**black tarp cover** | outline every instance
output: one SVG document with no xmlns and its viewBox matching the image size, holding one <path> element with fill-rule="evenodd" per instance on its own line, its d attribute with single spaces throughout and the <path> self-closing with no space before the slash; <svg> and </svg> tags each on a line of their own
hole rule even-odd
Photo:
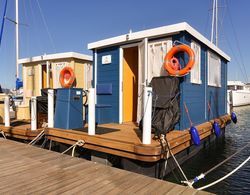
<svg viewBox="0 0 250 195">
<path fill-rule="evenodd" d="M 151 82 L 152 90 L 153 90 L 152 115 L 152 127 L 155 131 L 155 136 L 159 136 L 162 134 L 166 135 L 165 134 L 170 131 L 173 130 L 174 126 L 179 122 L 180 116 L 180 106 L 179 108 L 180 101 L 180 97 L 179 78 L 177 77 L 163 76 L 165 77 L 154 77 Z"/>
</svg>

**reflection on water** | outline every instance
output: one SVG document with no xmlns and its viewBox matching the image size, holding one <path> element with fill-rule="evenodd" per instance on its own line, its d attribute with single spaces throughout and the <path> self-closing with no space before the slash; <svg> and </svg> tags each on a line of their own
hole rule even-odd
<svg viewBox="0 0 250 195">
<path fill-rule="evenodd" d="M 214 144 L 214 146 L 202 151 L 197 155 L 193 158 L 182 165 L 182 169 L 183 168 L 188 178 L 193 178 L 201 173 L 206 171 L 226 158 L 245 145 L 250 141 L 250 106 L 246 106 L 242 107 L 234 108 L 238 118 L 238 123 L 236 124 L 231 123 L 226 129 L 225 139 L 219 141 Z M 217 194 L 250 194 L 250 161 L 241 168 L 241 169 L 225 180 L 206 190 Z M 195 188 L 203 186 L 216 180 L 222 177 L 234 169 L 246 159 L 247 159 L 250 154 L 250 145 L 240 153 L 227 162 L 226 163 L 207 175 L 205 180 L 198 182 L 198 185 L 194 186 Z M 166 179 L 170 181 L 176 182 L 173 176 L 169 175 Z"/>
</svg>

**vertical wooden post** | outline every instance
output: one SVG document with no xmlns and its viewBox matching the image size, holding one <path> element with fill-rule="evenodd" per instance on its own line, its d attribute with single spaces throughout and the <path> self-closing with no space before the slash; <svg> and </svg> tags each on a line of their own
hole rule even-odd
<svg viewBox="0 0 250 195">
<path fill-rule="evenodd" d="M 5 123 L 5 127 L 9 127 L 10 125 L 10 109 L 9 102 L 9 98 L 7 95 L 4 100 L 4 115 Z"/>
<path fill-rule="evenodd" d="M 37 102 L 36 97 L 31 97 L 31 130 L 37 130 Z"/>
<path fill-rule="evenodd" d="M 49 89 L 48 92 L 48 126 L 49 128 L 53 128 L 54 126 L 54 91 L 53 89 Z"/>
<path fill-rule="evenodd" d="M 95 135 L 95 88 L 91 88 L 89 89 L 88 98 L 88 134 L 91 135 Z"/>
<path fill-rule="evenodd" d="M 145 87 L 144 90 L 144 102 L 143 125 L 143 138 L 142 140 L 143 144 L 151 144 L 151 127 L 152 109 L 152 87 Z"/>
</svg>

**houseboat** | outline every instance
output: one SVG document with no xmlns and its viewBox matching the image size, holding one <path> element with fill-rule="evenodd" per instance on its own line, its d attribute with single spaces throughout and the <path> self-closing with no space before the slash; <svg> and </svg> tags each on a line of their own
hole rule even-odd
<svg viewBox="0 0 250 195">
<path fill-rule="evenodd" d="M 230 57 L 208 40 L 186 22 L 136 32 L 133 32 L 88 44 L 88 49 L 93 50 L 93 62 L 92 81 L 88 90 L 88 102 L 86 106 L 86 118 L 87 125 L 79 122 L 82 118 L 82 105 L 78 102 L 82 97 L 80 91 L 85 85 L 83 80 L 76 82 L 80 85 L 57 90 L 54 110 L 48 112 L 48 120 L 53 117 L 53 124 L 45 128 L 31 129 L 21 125 L 17 126 L 1 127 L 6 136 L 30 140 L 43 136 L 50 141 L 50 149 L 52 143 L 59 143 L 63 145 L 73 145 L 75 152 L 75 147 L 79 147 L 78 151 L 80 156 L 84 156 L 93 161 L 99 162 L 155 177 L 164 176 L 170 169 L 166 170 L 164 164 L 175 155 L 180 164 L 195 154 L 201 149 L 210 145 L 212 141 L 224 134 L 226 125 L 230 121 L 230 117 L 227 113 L 227 67 Z M 24 85 L 25 99 L 35 96 L 40 95 L 40 89 L 44 87 L 61 88 L 58 84 L 59 79 L 54 72 L 52 75 L 53 82 L 47 74 L 52 69 L 44 59 L 36 60 L 38 80 L 25 81 L 35 73 L 30 70 L 24 71 Z M 53 98 L 48 98 L 48 110 L 54 105 Z M 212 128 L 215 121 L 221 130 L 219 133 Z M 31 63 L 33 59 L 26 59 L 22 63 Z M 38 90 L 27 87 L 27 82 Z M 79 74 L 78 70 L 74 70 L 75 74 Z M 35 106 L 30 106 L 33 111 Z M 76 129 L 75 123 L 79 124 Z"/>
<path fill-rule="evenodd" d="M 22 65 L 23 91 L 23 100 L 22 104 L 17 106 L 16 110 L 16 120 L 30 120 L 30 103 L 31 97 L 42 96 L 42 89 L 55 89 L 62 88 L 62 84 L 59 79 L 61 71 L 66 67 L 70 67 L 74 71 L 75 77 L 74 83 L 72 87 L 86 89 L 90 88 L 92 80 L 92 56 L 87 55 L 74 52 L 68 52 L 64 53 L 60 53 L 52 54 L 37 56 L 21 59 L 20 58 L 18 63 Z"/>
</svg>

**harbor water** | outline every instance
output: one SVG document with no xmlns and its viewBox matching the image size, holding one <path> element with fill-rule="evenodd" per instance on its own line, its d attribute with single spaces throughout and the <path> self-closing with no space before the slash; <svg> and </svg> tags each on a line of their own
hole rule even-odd
<svg viewBox="0 0 250 195">
<path fill-rule="evenodd" d="M 242 107 L 238 107 L 234 108 L 235 113 L 237 114 L 238 120 L 237 124 L 232 123 L 227 126 L 224 139 L 216 142 L 213 146 L 203 150 L 200 153 L 183 164 L 182 167 L 188 178 L 191 179 L 208 170 L 234 153 L 239 149 L 247 144 L 250 140 L 250 106 L 246 106 Z M 231 195 L 240 194 L 250 194 L 250 161 L 235 173 L 223 181 L 205 190 L 216 194 L 233 194 Z M 206 176 L 205 179 L 201 180 L 193 186 L 196 188 L 206 185 L 224 176 L 230 172 L 243 162 L 250 154 L 250 145 L 242 151 L 224 164 L 213 171 Z M 176 179 L 177 175 L 170 175 L 165 179 L 173 182 L 177 182 Z"/>
</svg>

